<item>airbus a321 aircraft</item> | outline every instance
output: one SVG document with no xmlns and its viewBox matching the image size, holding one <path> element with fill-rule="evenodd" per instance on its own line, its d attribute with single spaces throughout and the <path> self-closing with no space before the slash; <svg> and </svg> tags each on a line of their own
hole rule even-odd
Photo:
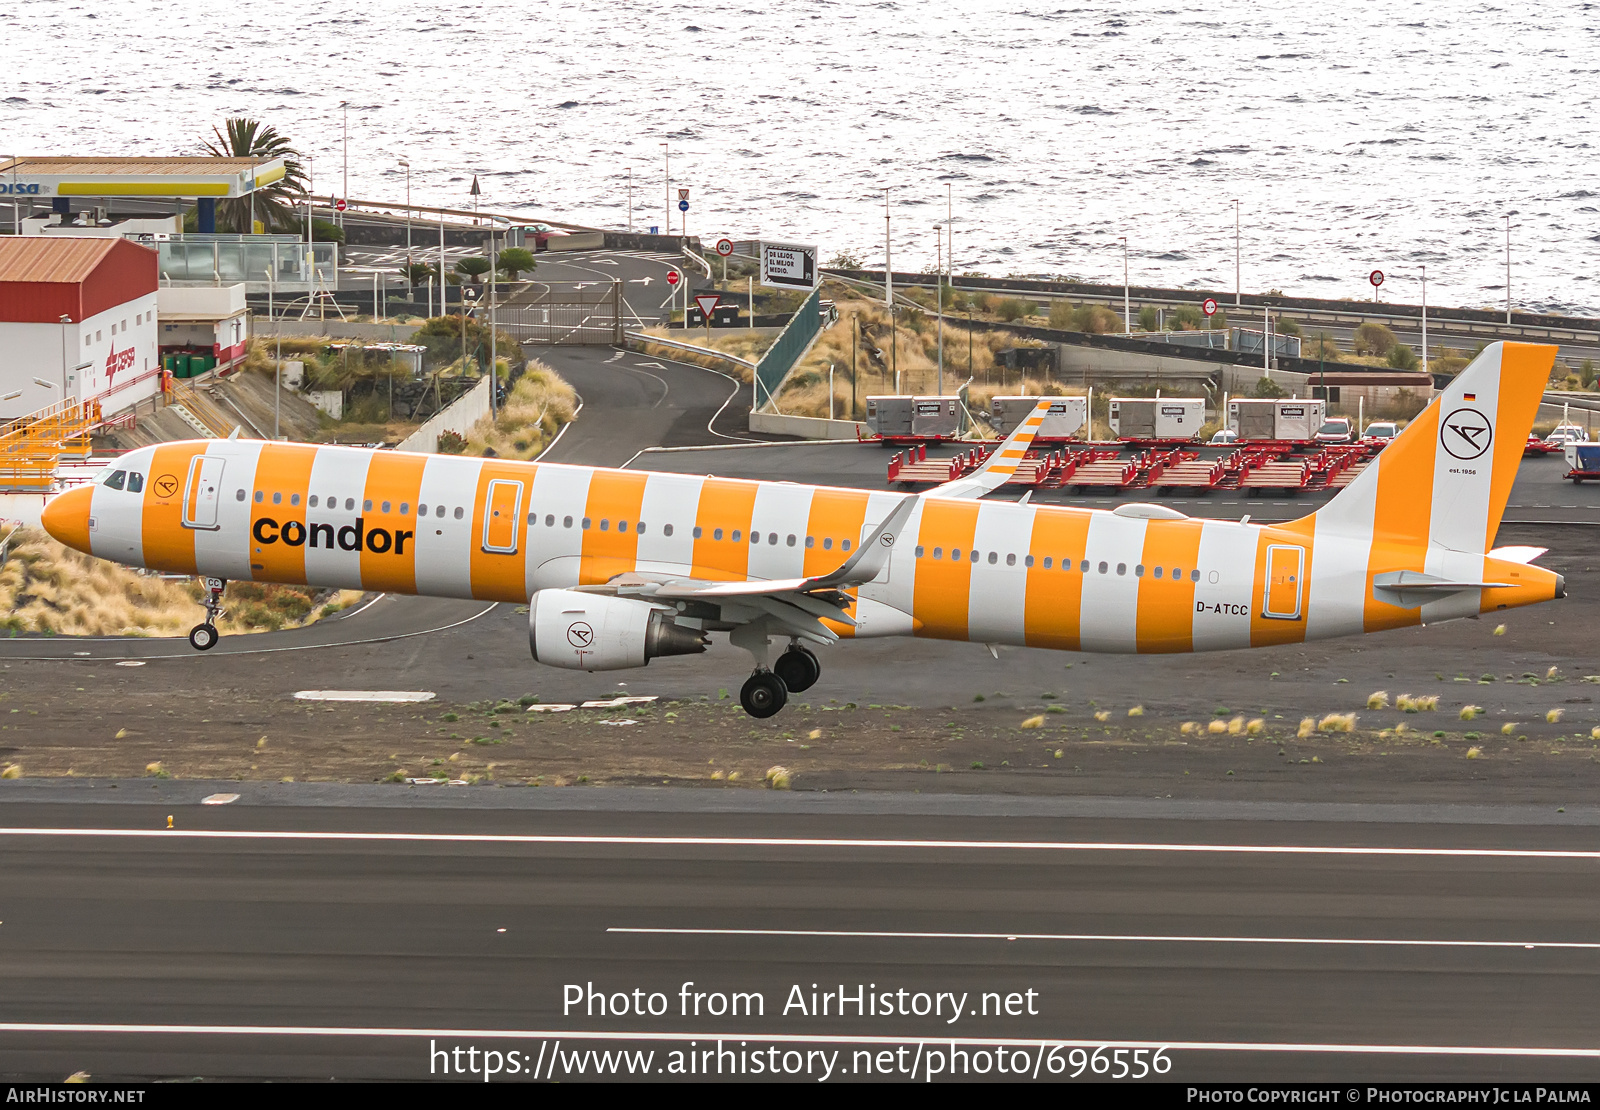
<svg viewBox="0 0 1600 1110">
<path fill-rule="evenodd" d="M 547 665 L 591 672 L 644 666 L 656 657 L 704 652 L 711 632 L 725 632 L 756 661 L 740 695 L 747 713 L 767 718 L 820 677 L 811 647 L 851 637 L 915 636 L 1093 652 L 1183 652 L 1258 647 L 1440 622 L 1562 597 L 1563 577 L 1531 563 L 1544 549 L 1492 546 L 1554 356 L 1554 347 L 1498 342 L 1485 349 L 1348 487 L 1318 511 L 1281 526 L 1192 518 L 1161 504 L 1125 504 L 1108 511 L 982 499 L 1012 476 L 1048 406 L 1045 402 L 974 474 L 916 494 L 236 439 L 177 442 L 130 451 L 90 485 L 63 492 L 47 505 L 42 521 L 52 536 L 79 550 L 129 565 L 208 578 L 207 618 L 189 634 L 195 649 L 213 647 L 225 580 L 249 580 L 528 604 L 532 657 Z M 773 640 L 788 645 L 769 666 Z"/>
</svg>

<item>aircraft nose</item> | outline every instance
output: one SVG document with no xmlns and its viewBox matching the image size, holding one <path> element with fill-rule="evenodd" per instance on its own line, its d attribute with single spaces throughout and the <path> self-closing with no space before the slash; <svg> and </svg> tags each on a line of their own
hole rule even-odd
<svg viewBox="0 0 1600 1110">
<path fill-rule="evenodd" d="M 93 493 L 92 486 L 80 486 L 56 495 L 46 504 L 42 512 L 41 521 L 46 531 L 58 541 L 85 553 L 91 553 L 89 526 L 90 510 Z"/>
</svg>

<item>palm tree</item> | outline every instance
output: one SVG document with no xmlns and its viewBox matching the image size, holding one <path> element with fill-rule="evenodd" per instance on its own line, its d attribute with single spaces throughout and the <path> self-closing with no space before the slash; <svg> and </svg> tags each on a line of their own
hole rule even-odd
<svg viewBox="0 0 1600 1110">
<path fill-rule="evenodd" d="M 218 206 L 219 222 L 238 232 L 253 232 L 252 218 L 262 221 L 269 231 L 275 229 L 292 230 L 296 227 L 295 205 L 302 202 L 306 191 L 305 175 L 297 152 L 275 128 L 245 117 L 233 117 L 226 120 L 223 128 L 213 128 L 213 139 L 202 139 L 206 152 L 212 156 L 225 158 L 284 159 L 285 177 L 260 188 L 251 196 L 219 201 Z"/>
</svg>

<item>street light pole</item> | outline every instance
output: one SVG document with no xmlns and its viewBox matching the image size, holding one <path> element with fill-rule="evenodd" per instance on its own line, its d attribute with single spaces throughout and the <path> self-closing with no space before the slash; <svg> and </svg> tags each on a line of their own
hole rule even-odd
<svg viewBox="0 0 1600 1110">
<path fill-rule="evenodd" d="M 348 206 L 348 101 L 342 101 L 341 106 L 343 113 L 343 170 L 341 198 Z M 342 211 L 339 215 L 339 225 L 344 227 L 344 216 Z"/>
<path fill-rule="evenodd" d="M 1424 372 L 1428 372 L 1428 349 L 1426 285 L 1426 267 L 1422 266 L 1421 287 L 1422 298 L 1421 311 L 1422 359 L 1422 368 Z"/>
<path fill-rule="evenodd" d="M 936 298 L 938 317 L 938 365 L 937 392 L 940 396 L 944 396 L 943 381 L 943 258 L 942 250 L 943 244 L 942 228 L 936 224 Z"/>
<path fill-rule="evenodd" d="M 1122 245 L 1124 257 L 1124 314 L 1125 334 L 1131 335 L 1131 321 L 1130 306 L 1128 249 L 1127 238 L 1123 236 L 1118 238 Z"/>
<path fill-rule="evenodd" d="M 627 231 L 630 235 L 632 231 L 632 169 L 630 165 L 628 169 L 627 182 Z"/>
<path fill-rule="evenodd" d="M 1510 217 L 1508 212 L 1505 216 L 1505 251 L 1506 291 L 1506 322 L 1509 326 L 1512 322 L 1511 293 L 1511 265 L 1510 242 Z"/>
<path fill-rule="evenodd" d="M 1235 198 L 1236 230 L 1236 307 L 1242 306 L 1241 259 L 1240 234 L 1240 215 L 1239 200 Z"/>
<path fill-rule="evenodd" d="M 665 142 L 658 143 L 663 149 L 664 157 L 664 198 L 665 223 L 663 225 L 663 232 L 670 237 L 671 231 L 671 196 L 670 173 L 670 151 L 669 144 Z"/>
<path fill-rule="evenodd" d="M 412 212 L 410 192 L 411 178 L 411 168 L 408 160 L 402 160 L 398 163 L 406 170 L 406 279 L 408 286 L 415 286 L 411 271 L 412 259 Z"/>
</svg>

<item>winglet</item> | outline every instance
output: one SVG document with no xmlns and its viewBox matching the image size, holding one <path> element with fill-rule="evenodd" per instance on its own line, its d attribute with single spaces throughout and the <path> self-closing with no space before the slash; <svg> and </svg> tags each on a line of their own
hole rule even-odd
<svg viewBox="0 0 1600 1110">
<path fill-rule="evenodd" d="M 914 495 L 905 497 L 860 545 L 854 555 L 836 570 L 810 581 L 805 589 L 846 589 L 869 582 L 876 577 L 888 561 L 892 551 L 919 499 Z"/>
<path fill-rule="evenodd" d="M 971 474 L 931 489 L 923 496 L 949 498 L 976 499 L 999 488 L 1015 474 L 1019 463 L 1023 460 L 1051 407 L 1051 399 L 1045 397 L 1000 446 L 994 450 L 983 464 Z"/>
</svg>

